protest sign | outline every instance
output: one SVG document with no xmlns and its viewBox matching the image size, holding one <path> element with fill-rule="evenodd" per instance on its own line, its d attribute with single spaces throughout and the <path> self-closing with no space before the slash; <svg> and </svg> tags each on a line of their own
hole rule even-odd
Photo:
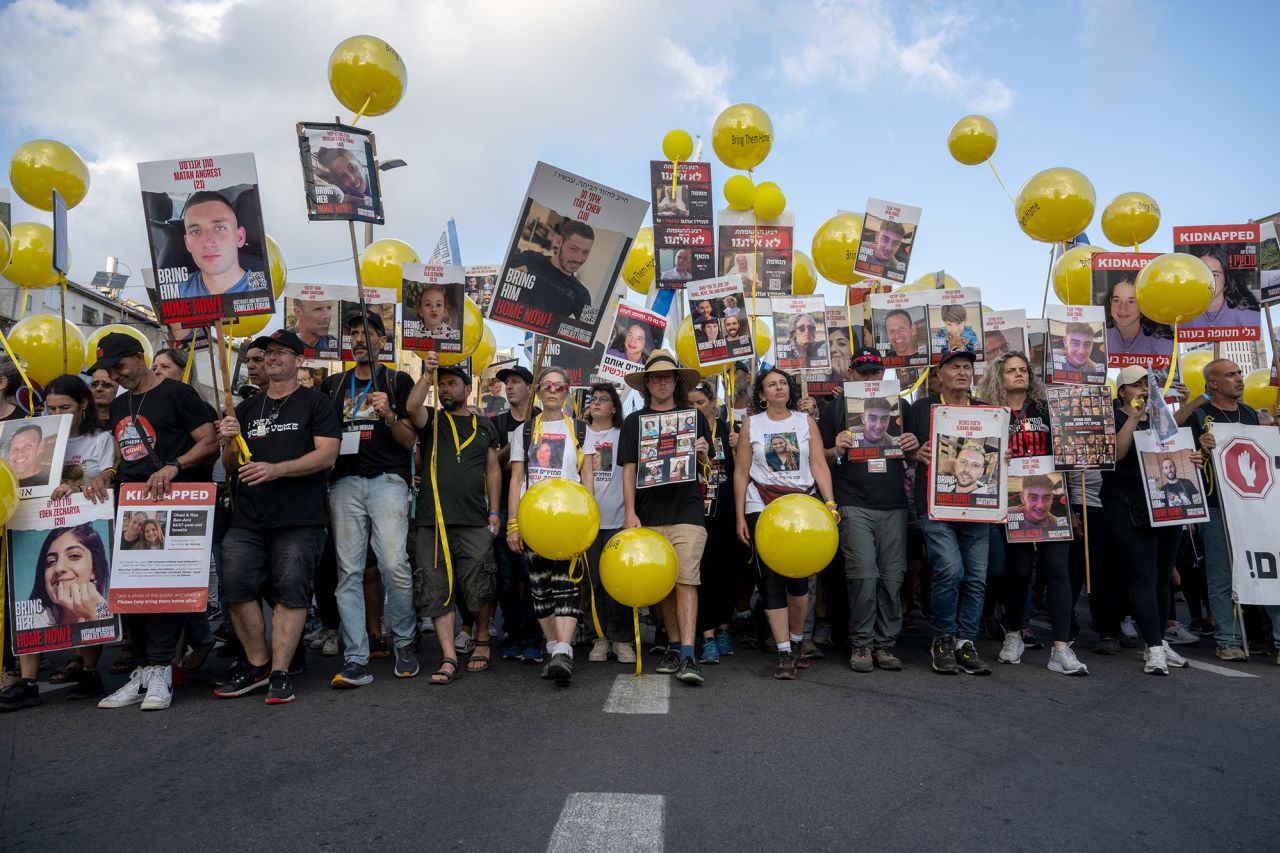
<svg viewBox="0 0 1280 853">
<path fill-rule="evenodd" d="M 864 334 L 864 304 L 825 306 L 826 334 L 831 362 L 829 370 L 812 370 L 807 372 L 806 377 L 809 393 L 816 397 L 830 397 L 840 392 L 845 381 L 849 362 L 853 352 L 863 346 Z"/>
<path fill-rule="evenodd" d="M 983 314 L 983 359 L 978 361 L 974 367 L 975 380 L 980 378 L 991 362 L 1008 352 L 1022 353 L 1030 362 L 1027 343 L 1026 316 L 1024 309 L 987 312 Z"/>
<path fill-rule="evenodd" d="M 1199 317 L 1179 327 L 1179 341 L 1186 343 L 1210 341 L 1258 340 L 1260 336 L 1261 283 L 1258 252 L 1260 236 L 1259 224 L 1173 227 L 1174 252 L 1188 253 L 1200 258 L 1209 268 L 1214 277 L 1215 291 L 1209 305 Z"/>
<path fill-rule="evenodd" d="M 867 301 L 870 307 L 871 325 L 875 347 L 883 354 L 885 367 L 913 367 L 928 366 L 930 358 L 928 348 L 930 336 L 927 312 L 927 292 L 892 292 L 871 295 Z"/>
<path fill-rule="evenodd" d="M 694 444 L 697 438 L 697 412 L 690 409 L 640 415 L 638 478 L 637 488 L 646 488 L 674 483 L 693 481 L 696 475 L 696 455 Z"/>
<path fill-rule="evenodd" d="M 726 363 L 754 356 L 754 347 L 751 332 L 751 319 L 744 307 L 744 286 L 738 275 L 727 275 L 722 277 L 689 283 L 687 293 L 700 366 Z"/>
<path fill-rule="evenodd" d="M 214 483 L 172 483 L 167 498 L 155 500 L 146 498 L 146 483 L 125 483 L 120 488 L 108 604 L 110 613 L 204 612 L 206 608 L 216 492 Z"/>
<path fill-rule="evenodd" d="M 1156 322 L 1141 314 L 1135 296 L 1135 281 L 1138 274 L 1150 261 L 1160 256 L 1155 253 L 1117 252 L 1101 252 L 1091 256 L 1092 282 L 1092 304 L 1103 308 L 1105 313 L 1107 365 L 1111 367 L 1141 365 L 1168 370 L 1173 348 L 1173 331 L 1170 326 Z"/>
<path fill-rule="evenodd" d="M 1105 314 L 1102 306 L 1050 305 L 1046 309 L 1048 325 L 1048 344 L 1047 383 L 1104 385 L 1107 377 L 1106 339 L 1104 334 Z"/>
<path fill-rule="evenodd" d="M 302 123 L 296 125 L 309 221 L 341 220 L 379 224 L 384 222 L 375 144 L 373 133 L 366 130 L 334 123 Z"/>
<path fill-rule="evenodd" d="M 826 311 L 824 298 L 820 296 L 784 296 L 771 299 L 774 324 L 775 362 L 779 368 L 787 371 L 800 370 L 828 370 L 831 366 L 830 348 L 827 339 Z"/>
<path fill-rule="evenodd" d="M 1207 503 L 1202 475 L 1195 461 L 1199 454 L 1194 445 L 1190 428 L 1182 426 L 1169 441 L 1161 442 L 1152 430 L 1137 430 L 1134 434 L 1134 449 L 1137 453 L 1144 483 L 1148 517 L 1152 527 L 1173 526 L 1208 521 Z"/>
<path fill-rule="evenodd" d="M 1044 380 L 1046 375 L 1046 363 L 1048 336 L 1048 321 L 1043 318 L 1026 318 L 1027 354 L 1031 362 L 1032 370 L 1038 378 Z"/>
<path fill-rule="evenodd" d="M 1009 543 L 1026 542 L 1070 541 L 1073 537 L 1066 498 L 1065 474 L 1055 471 L 1053 457 L 1049 456 L 1013 458 L 1009 463 L 1008 492 L 1008 515 L 1006 521 L 1006 538 Z"/>
<path fill-rule="evenodd" d="M 716 275 L 715 264 L 711 169 L 710 163 L 683 162 L 678 165 L 678 180 L 673 188 L 673 163 L 669 161 L 651 161 L 651 189 L 654 202 L 653 215 L 654 249 L 657 282 L 660 287 L 683 288 L 689 281 L 712 278 Z"/>
<path fill-rule="evenodd" d="M 855 272 L 899 285 L 906 282 L 908 268 L 922 210 L 918 207 L 904 205 L 868 197 L 863 220 L 863 230 L 854 266 Z"/>
<path fill-rule="evenodd" d="M 1280 605 L 1280 542 L 1275 533 L 1276 520 L 1280 516 L 1280 432 L 1274 426 L 1270 427 L 1218 422 L 1212 427 L 1216 445 L 1211 455 L 1220 504 L 1229 539 L 1232 564 L 1232 587 L 1240 604 Z"/>
<path fill-rule="evenodd" d="M 1115 467 L 1115 414 L 1110 397 L 1110 389 L 1104 386 L 1067 385 L 1046 387 L 1046 392 L 1056 470 L 1111 469 Z"/>
<path fill-rule="evenodd" d="M 473 301 L 481 311 L 482 315 L 487 317 L 492 306 L 499 269 L 496 265 L 475 265 L 464 267 L 465 295 Z"/>
<path fill-rule="evenodd" d="M 1005 451 L 1007 445 L 1009 412 L 1003 407 L 977 406 L 940 406 L 933 407 L 931 435 L 931 457 L 928 487 L 928 516 L 932 520 L 1000 523 L 1006 518 Z"/>
<path fill-rule="evenodd" d="M 721 276 L 735 275 L 741 279 L 743 290 L 746 294 L 767 296 L 789 294 L 792 290 L 794 217 L 789 212 L 765 223 L 759 222 L 753 211 L 740 211 L 721 209 L 719 216 L 718 238 L 719 272 Z"/>
<path fill-rule="evenodd" d="M 402 348 L 408 351 L 459 354 L 463 353 L 463 338 L 465 274 L 463 267 L 454 265 L 438 265 L 405 264 L 402 287 Z"/>
<path fill-rule="evenodd" d="M 396 294 L 394 288 L 382 288 L 364 287 L 363 292 L 364 308 L 381 318 L 386 334 L 386 339 L 378 356 L 378 363 L 396 364 Z M 355 286 L 343 286 L 340 292 L 343 297 L 338 301 L 338 311 L 343 320 L 340 342 L 340 359 L 347 361 L 355 360 L 351 349 L 351 339 L 346 324 L 346 318 L 354 314 L 359 315 L 361 307 Z M 370 331 L 377 332 L 372 326 Z"/>
<path fill-rule="evenodd" d="M 296 333 L 306 348 L 302 357 L 309 361 L 328 361 L 341 359 L 340 339 L 335 332 L 337 326 L 343 322 L 340 302 L 343 296 L 353 295 L 355 289 L 343 286 L 289 282 L 284 291 L 285 328 Z"/>
<path fill-rule="evenodd" d="M 847 462 L 890 458 L 903 458 L 897 439 L 902 433 L 900 383 L 895 380 L 877 381 L 843 383 L 847 430 L 854 443 L 845 456 Z"/>
<path fill-rule="evenodd" d="M 0 426 L 0 455 L 8 465 L 18 483 L 18 494 L 21 499 L 48 497 L 62 481 L 62 474 L 71 421 L 71 415 L 53 415 L 4 421 Z"/>
<path fill-rule="evenodd" d="M 931 364 L 938 364 L 944 355 L 955 350 L 962 350 L 973 353 L 978 360 L 985 360 L 980 290 L 976 288 L 954 288 L 929 291 L 922 293 L 927 306 L 928 327 L 931 331 L 929 339 L 930 360 Z"/>
<path fill-rule="evenodd" d="M 1280 240 L 1277 236 L 1277 230 L 1275 221 L 1266 221 L 1259 223 L 1260 240 L 1258 249 L 1260 276 L 1260 298 L 1264 305 L 1280 302 Z"/>
<path fill-rule="evenodd" d="M 660 346 L 666 329 L 666 318 L 661 315 L 626 302 L 619 302 L 610 334 L 598 373 L 601 378 L 621 388 L 626 375 L 641 370 L 650 353 Z"/>
<path fill-rule="evenodd" d="M 164 336 L 165 346 L 180 349 L 185 352 L 192 351 L 192 338 L 195 338 L 194 347 L 196 351 L 205 349 L 210 345 L 208 326 L 198 325 L 188 328 L 177 322 L 167 324 L 162 322 L 161 325 Z M 155 288 L 155 270 L 148 267 L 141 270 L 150 308 L 158 321 L 161 316 L 161 310 L 158 294 Z"/>
<path fill-rule="evenodd" d="M 589 389 L 596 381 L 603 381 L 599 371 L 605 352 L 605 346 L 603 342 L 595 344 L 590 350 L 551 339 L 545 339 L 539 336 L 531 336 L 532 353 L 542 351 L 542 361 L 538 373 L 541 369 L 553 366 L 565 371 L 572 390 Z"/>
</svg>

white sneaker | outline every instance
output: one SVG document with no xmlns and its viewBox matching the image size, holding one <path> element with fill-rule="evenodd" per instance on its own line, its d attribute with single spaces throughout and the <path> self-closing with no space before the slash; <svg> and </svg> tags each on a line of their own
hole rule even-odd
<svg viewBox="0 0 1280 853">
<path fill-rule="evenodd" d="M 474 649 L 474 640 L 467 631 L 463 630 L 458 632 L 455 638 L 455 648 L 457 652 L 464 654 L 470 654 Z"/>
<path fill-rule="evenodd" d="M 304 638 L 307 642 L 309 648 L 313 650 L 322 650 L 328 638 L 328 632 L 322 629 L 309 639 Z"/>
<path fill-rule="evenodd" d="M 337 656 L 339 649 L 339 642 L 338 633 L 335 629 L 327 632 L 325 638 L 321 651 L 322 656 Z"/>
<path fill-rule="evenodd" d="M 1121 625 L 1121 630 L 1123 635 L 1132 639 L 1137 639 L 1139 635 L 1134 620 L 1130 617 L 1126 617 Z"/>
<path fill-rule="evenodd" d="M 141 710 L 146 711 L 167 709 L 170 705 L 172 700 L 172 668 L 166 665 L 149 667 L 150 673 L 148 677 L 145 697 L 141 705 Z"/>
<path fill-rule="evenodd" d="M 149 667 L 138 667 L 132 671 L 127 682 L 111 694 L 101 699 L 98 704 L 99 708 L 110 709 L 124 707 L 142 702 L 146 698 L 147 690 L 147 682 L 151 672 Z"/>
<path fill-rule="evenodd" d="M 1167 644 L 1180 645 L 1198 645 L 1200 641 L 1199 637 L 1188 630 L 1185 626 L 1180 623 L 1174 625 L 1166 628 L 1162 637 Z"/>
<path fill-rule="evenodd" d="M 1070 676 L 1085 676 L 1089 674 L 1087 666 L 1080 662 L 1069 644 L 1067 647 L 1053 649 L 1047 667 L 1051 671 Z"/>
<path fill-rule="evenodd" d="M 424 616 L 419 620 L 418 629 L 420 633 L 434 633 L 434 618 L 429 616 Z"/>
<path fill-rule="evenodd" d="M 636 661 L 636 653 L 634 645 L 629 642 L 617 642 L 613 644 L 614 652 L 619 663 L 628 664 L 634 664 Z"/>
<path fill-rule="evenodd" d="M 1020 633 L 1016 631 L 1008 631 L 1005 636 L 1001 650 L 998 656 L 998 662 L 1009 664 L 1019 664 L 1026 647 Z"/>
<path fill-rule="evenodd" d="M 1144 673 L 1164 676 L 1168 676 L 1168 663 L 1166 647 L 1162 645 L 1148 648 L 1144 655 L 1145 662 L 1144 669 Z"/>
<path fill-rule="evenodd" d="M 1162 645 L 1165 651 L 1167 662 L 1169 666 L 1179 668 L 1186 668 L 1190 666 L 1188 660 L 1172 649 L 1168 641 L 1162 641 Z"/>
<path fill-rule="evenodd" d="M 588 659 L 591 662 L 603 662 L 608 660 L 610 649 L 610 643 L 607 639 L 601 638 L 596 638 L 593 643 Z"/>
</svg>

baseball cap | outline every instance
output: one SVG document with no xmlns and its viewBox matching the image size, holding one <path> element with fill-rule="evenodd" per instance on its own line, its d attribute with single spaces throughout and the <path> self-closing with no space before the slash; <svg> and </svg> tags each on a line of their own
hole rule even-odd
<svg viewBox="0 0 1280 853">
<path fill-rule="evenodd" d="M 526 384 L 533 385 L 533 376 L 529 369 L 518 365 L 500 371 L 496 374 L 496 378 L 504 382 L 513 376 L 521 378 Z"/>
<path fill-rule="evenodd" d="M 971 364 L 975 363 L 977 359 L 975 353 L 964 347 L 957 347 L 944 352 L 941 359 L 938 364 L 939 367 L 957 358 L 966 358 Z"/>
<path fill-rule="evenodd" d="M 372 311 L 364 312 L 356 311 L 347 315 L 344 326 L 345 329 L 349 330 L 354 326 L 361 325 L 366 316 L 368 319 L 369 325 L 381 335 L 386 336 L 386 329 L 382 317 L 377 313 Z"/>
<path fill-rule="evenodd" d="M 1149 371 L 1145 366 L 1139 365 L 1129 365 L 1120 370 L 1115 381 L 1117 386 L 1129 385 L 1137 382 L 1146 379 Z"/>
<path fill-rule="evenodd" d="M 458 365 L 451 366 L 442 366 L 438 367 L 438 374 L 447 374 L 455 376 L 461 379 L 464 385 L 469 386 L 473 383 L 471 377 L 465 369 Z"/>
<path fill-rule="evenodd" d="M 99 369 L 111 370 L 125 357 L 144 353 L 141 342 L 133 336 L 123 333 L 114 332 L 108 334 L 101 339 L 96 350 L 96 361 L 85 371 L 90 374 Z"/>
<path fill-rule="evenodd" d="M 268 345 L 274 342 L 289 349 L 296 355 L 301 356 L 305 354 L 306 346 L 294 332 L 286 329 L 280 329 L 269 335 L 259 336 L 253 340 L 251 347 L 265 351 Z"/>
<path fill-rule="evenodd" d="M 860 347 L 853 354 L 850 361 L 850 369 L 858 373 L 876 370 L 884 370 L 883 357 L 878 349 L 870 347 Z"/>
<path fill-rule="evenodd" d="M 750 374 L 752 371 L 752 366 L 750 362 L 746 360 L 739 360 L 734 363 L 734 370 Z"/>
</svg>

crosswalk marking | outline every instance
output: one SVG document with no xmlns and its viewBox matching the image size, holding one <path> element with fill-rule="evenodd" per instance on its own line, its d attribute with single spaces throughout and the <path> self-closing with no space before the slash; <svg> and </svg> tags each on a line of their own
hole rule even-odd
<svg viewBox="0 0 1280 853">
<path fill-rule="evenodd" d="M 609 713 L 636 714 L 668 714 L 671 680 L 669 676 L 624 674 L 617 675 L 604 706 L 604 712 Z"/>
<path fill-rule="evenodd" d="M 664 848 L 665 796 L 619 793 L 572 793 L 567 798 L 554 829 L 547 849 L 549 853 L 615 853 L 620 850 L 629 853 L 660 853 Z"/>
</svg>

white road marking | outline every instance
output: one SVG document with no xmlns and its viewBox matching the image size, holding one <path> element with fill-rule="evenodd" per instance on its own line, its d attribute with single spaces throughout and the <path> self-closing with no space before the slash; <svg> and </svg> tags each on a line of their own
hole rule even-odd
<svg viewBox="0 0 1280 853">
<path fill-rule="evenodd" d="M 659 675 L 642 675 L 638 677 L 632 674 L 617 675 L 604 706 L 604 712 L 609 713 L 638 714 L 666 714 L 669 710 L 669 702 L 671 677 Z"/>
<path fill-rule="evenodd" d="M 665 796 L 617 793 L 572 793 L 567 798 L 548 845 L 548 853 L 611 853 L 622 850 L 631 853 L 661 853 L 664 848 L 664 826 Z"/>
<path fill-rule="evenodd" d="M 1203 670 L 1227 677 L 1257 678 L 1258 675 L 1213 664 L 1205 663 L 1187 658 L 1189 664 L 1191 668 Z M 1051 625 L 1033 619 L 1030 624 L 1036 627 L 1046 630 L 1052 630 Z"/>
</svg>

